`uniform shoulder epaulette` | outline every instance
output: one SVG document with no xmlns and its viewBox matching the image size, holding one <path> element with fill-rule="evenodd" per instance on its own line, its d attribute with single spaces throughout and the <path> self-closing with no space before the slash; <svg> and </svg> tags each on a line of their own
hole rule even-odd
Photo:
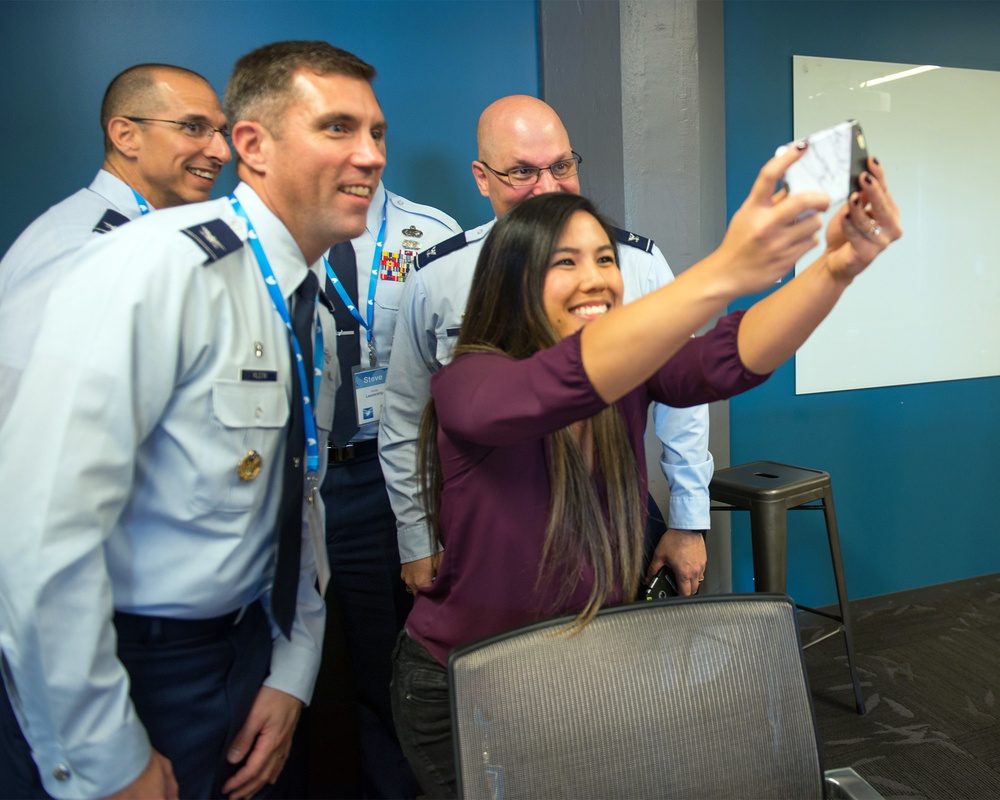
<svg viewBox="0 0 1000 800">
<path fill-rule="evenodd" d="M 419 270 L 426 266 L 430 263 L 437 259 L 466 247 L 468 243 L 465 232 L 462 232 L 440 242 L 428 249 L 419 253 L 417 257 L 417 261 L 415 269 Z"/>
<path fill-rule="evenodd" d="M 200 223 L 180 231 L 199 246 L 208 255 L 204 265 L 213 263 L 227 256 L 243 247 L 244 243 L 243 239 L 222 219 L 216 219 Z"/>
<path fill-rule="evenodd" d="M 459 227 L 457 222 L 451 217 L 435 207 L 417 203 L 397 195 L 390 197 L 390 202 L 397 208 L 410 214 L 414 214 L 424 216 L 434 220 L 448 227 L 455 229 Z"/>
<path fill-rule="evenodd" d="M 107 209 L 104 214 L 93 229 L 93 233 L 103 234 L 116 229 L 129 222 L 130 220 L 127 216 L 113 209 Z"/>
<path fill-rule="evenodd" d="M 638 235 L 626 230 L 615 228 L 616 238 L 619 244 L 634 247 L 648 253 L 653 251 L 654 243 L 652 240 Z"/>
</svg>

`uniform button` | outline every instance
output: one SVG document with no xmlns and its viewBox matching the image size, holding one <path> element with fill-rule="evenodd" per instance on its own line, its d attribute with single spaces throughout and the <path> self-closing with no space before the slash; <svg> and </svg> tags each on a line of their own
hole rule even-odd
<svg viewBox="0 0 1000 800">
<path fill-rule="evenodd" d="M 71 776 L 71 773 L 68 767 L 64 764 L 59 764 L 53 769 L 52 776 L 55 780 L 62 782 L 69 780 Z"/>
<path fill-rule="evenodd" d="M 263 415 L 263 408 L 261 407 L 257 407 L 255 411 L 255 415 L 258 419 L 262 417 Z"/>
</svg>

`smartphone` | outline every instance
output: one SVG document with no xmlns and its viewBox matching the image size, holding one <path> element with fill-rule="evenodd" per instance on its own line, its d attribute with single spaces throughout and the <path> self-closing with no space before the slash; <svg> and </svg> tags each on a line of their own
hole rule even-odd
<svg viewBox="0 0 1000 800">
<path fill-rule="evenodd" d="M 821 191 L 830 196 L 830 208 L 834 209 L 845 201 L 859 186 L 860 175 L 867 169 L 867 148 L 864 134 L 857 120 L 850 119 L 808 136 L 809 147 L 804 156 L 790 166 L 783 178 L 783 184 L 790 194 L 806 191 Z M 783 153 L 792 143 L 778 148 L 776 155 Z"/>
<path fill-rule="evenodd" d="M 679 593 L 677 589 L 675 576 L 672 570 L 669 566 L 664 566 L 654 577 L 647 586 L 644 599 L 648 601 L 662 599 L 677 596 Z"/>
</svg>

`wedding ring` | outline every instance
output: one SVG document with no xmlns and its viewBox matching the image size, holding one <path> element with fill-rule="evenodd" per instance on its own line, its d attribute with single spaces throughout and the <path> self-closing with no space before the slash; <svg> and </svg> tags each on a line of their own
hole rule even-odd
<svg viewBox="0 0 1000 800">
<path fill-rule="evenodd" d="M 871 229 L 870 227 L 869 235 L 874 238 L 878 237 L 882 233 L 882 229 L 880 225 L 873 219 L 871 219 Z"/>
<path fill-rule="evenodd" d="M 698 582 L 704 582 L 705 578 L 704 574 L 703 576 L 699 577 Z"/>
</svg>

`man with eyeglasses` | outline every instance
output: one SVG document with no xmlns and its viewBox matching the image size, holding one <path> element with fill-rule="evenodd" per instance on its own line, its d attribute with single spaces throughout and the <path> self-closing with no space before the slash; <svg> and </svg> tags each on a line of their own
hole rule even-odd
<svg viewBox="0 0 1000 800">
<path fill-rule="evenodd" d="M 433 372 L 450 361 L 465 309 L 476 261 L 494 220 L 425 250 L 418 259 L 418 271 L 407 283 L 395 332 L 394 357 L 389 369 L 379 439 L 379 452 L 397 522 L 403 578 L 412 592 L 429 585 L 435 576 L 438 557 L 419 497 L 416 442 Z M 498 99 L 481 114 L 477 131 L 479 159 L 472 162 L 472 172 L 481 194 L 489 199 L 497 218 L 526 198 L 548 192 L 580 193 L 578 170 L 583 158 L 571 149 L 569 137 L 556 111 L 535 97 L 516 95 Z M 655 430 L 664 447 L 660 462 L 671 490 L 668 530 L 661 525 L 649 542 L 648 578 L 666 564 L 673 569 L 679 594 L 695 594 L 707 563 L 704 533 L 710 523 L 708 486 L 715 466 L 708 450 L 708 407 L 677 409 L 654 406 Z M 619 230 L 619 257 L 627 303 L 674 279 L 661 252 L 650 239 Z"/>
<path fill-rule="evenodd" d="M 91 184 L 43 213 L 17 239 L 0 262 L 0 424 L 6 418 L 37 333 L 46 300 L 59 276 L 71 265 L 74 254 L 92 237 L 106 233 L 152 210 L 207 200 L 223 165 L 231 160 L 225 117 L 213 88 L 201 75 L 183 68 L 164 64 L 140 64 L 123 71 L 110 82 L 103 99 L 100 118 L 104 136 L 105 161 Z"/>
<path fill-rule="evenodd" d="M 0 663 L 5 692 L 0 693 L 0 797 L 245 798 L 268 795 L 286 764 L 301 711 L 311 698 L 320 662 L 325 613 L 321 590 L 326 584 L 322 483 L 337 380 L 336 332 L 330 301 L 320 292 L 323 256 L 335 244 L 361 235 L 385 162 L 385 119 L 371 85 L 376 70 L 359 58 L 320 40 L 267 44 L 237 60 L 224 97 L 240 182 L 229 196 L 156 212 L 87 243 L 53 291 L 17 396 L 0 434 Z M 127 121 L 147 134 L 186 136 L 174 123 Z M 129 116 L 184 121 L 168 109 L 129 109 Z M 222 117 L 207 116 L 207 124 L 221 129 Z"/>
</svg>

